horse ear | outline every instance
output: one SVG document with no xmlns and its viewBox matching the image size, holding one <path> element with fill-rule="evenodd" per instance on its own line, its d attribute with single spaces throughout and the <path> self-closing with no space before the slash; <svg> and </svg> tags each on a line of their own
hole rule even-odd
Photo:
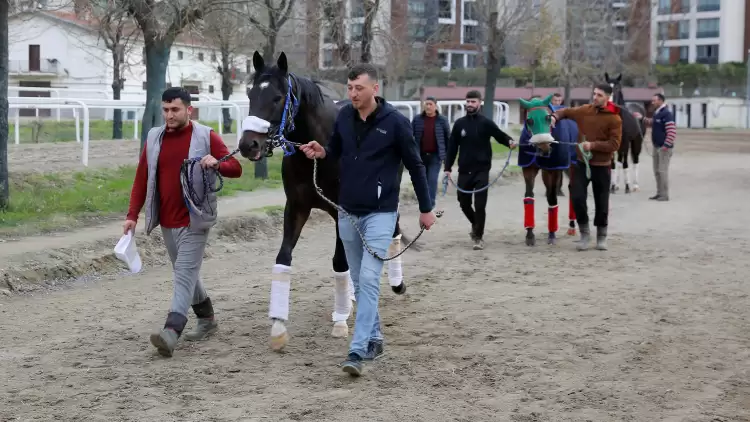
<svg viewBox="0 0 750 422">
<path fill-rule="evenodd" d="M 610 80 L 609 76 L 607 72 L 604 73 L 605 79 L 608 83 Z"/>
<path fill-rule="evenodd" d="M 526 109 L 530 108 L 531 107 L 531 103 L 528 101 L 522 98 L 519 98 L 519 101 L 522 107 Z"/>
<path fill-rule="evenodd" d="M 554 94 L 550 94 L 542 100 L 545 105 L 549 105 L 551 101 L 552 97 L 553 99 Z"/>
<path fill-rule="evenodd" d="M 264 60 L 260 53 L 256 50 L 253 55 L 253 66 L 256 72 L 260 72 L 264 69 L 265 65 Z"/>
<path fill-rule="evenodd" d="M 281 52 L 281 53 L 277 61 L 277 66 L 280 70 L 286 74 L 287 72 L 288 74 L 288 65 L 287 58 L 284 52 Z"/>
<path fill-rule="evenodd" d="M 616 79 L 617 82 L 620 82 L 622 79 L 622 74 L 619 74 L 617 78 Z"/>
</svg>

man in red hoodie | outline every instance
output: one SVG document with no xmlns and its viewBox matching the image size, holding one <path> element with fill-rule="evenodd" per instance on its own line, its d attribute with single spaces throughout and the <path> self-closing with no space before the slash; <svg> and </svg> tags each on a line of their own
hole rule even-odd
<svg viewBox="0 0 750 422">
<path fill-rule="evenodd" d="M 150 341 L 162 356 L 171 357 L 178 340 L 186 325 L 190 305 L 198 318 L 195 329 L 185 334 L 185 340 L 202 340 L 217 329 L 212 303 L 200 279 L 200 270 L 210 227 L 216 222 L 216 193 L 207 192 L 200 174 L 194 174 L 194 188 L 199 196 L 206 199 L 205 204 L 195 204 L 202 212 L 198 213 L 190 212 L 185 202 L 180 177 L 182 163 L 189 158 L 200 159 L 201 170 L 207 172 L 213 185 L 216 170 L 224 177 L 237 178 L 242 175 L 242 167 L 234 157 L 220 163 L 216 157 L 223 157 L 230 154 L 221 137 L 210 128 L 190 120 L 192 110 L 190 94 L 183 87 L 175 87 L 165 90 L 162 96 L 162 109 L 165 125 L 150 130 L 140 158 L 131 194 L 129 209 L 123 229 L 124 234 L 135 230 L 140 211 L 145 205 L 146 231 L 147 236 L 157 226 L 161 226 L 164 242 L 172 263 L 174 280 L 171 306 L 163 330 L 150 336 Z"/>
</svg>

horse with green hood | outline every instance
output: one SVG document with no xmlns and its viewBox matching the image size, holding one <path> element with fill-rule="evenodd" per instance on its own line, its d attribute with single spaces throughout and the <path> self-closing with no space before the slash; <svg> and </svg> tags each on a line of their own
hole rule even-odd
<svg viewBox="0 0 750 422">
<path fill-rule="evenodd" d="M 557 187 L 565 172 L 571 166 L 571 156 L 575 158 L 575 147 L 578 136 L 578 128 L 574 121 L 564 119 L 558 122 L 553 129 L 551 125 L 551 114 L 562 106 L 551 106 L 552 93 L 545 98 L 519 99 L 521 105 L 527 112 L 519 142 L 518 164 L 522 169 L 525 183 L 524 206 L 524 227 L 526 231 L 526 245 L 533 246 L 537 243 L 534 232 L 535 224 L 535 210 L 534 187 L 537 174 L 541 169 L 548 205 L 548 244 L 552 245 L 556 243 L 556 233 L 559 228 Z M 569 216 L 570 228 L 567 234 L 575 234 L 575 215 L 569 202 Z"/>
</svg>

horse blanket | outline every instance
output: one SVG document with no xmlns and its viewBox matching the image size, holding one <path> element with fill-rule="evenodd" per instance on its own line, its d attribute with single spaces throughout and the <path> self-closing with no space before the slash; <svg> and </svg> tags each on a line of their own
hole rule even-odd
<svg viewBox="0 0 750 422">
<path fill-rule="evenodd" d="M 564 144 L 551 144 L 551 148 L 549 154 L 544 154 L 533 145 L 529 143 L 531 136 L 524 124 L 519 141 L 518 166 L 524 168 L 533 165 L 545 170 L 564 170 L 569 168 L 571 161 L 575 161 L 576 157 L 576 145 L 578 138 L 578 128 L 574 121 L 567 119 L 563 119 L 556 124 L 551 133 L 555 140 Z M 564 106 L 549 106 L 553 112 Z"/>
</svg>

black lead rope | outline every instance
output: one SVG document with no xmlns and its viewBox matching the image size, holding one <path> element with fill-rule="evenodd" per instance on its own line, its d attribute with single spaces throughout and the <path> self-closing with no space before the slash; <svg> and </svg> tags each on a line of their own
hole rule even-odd
<svg viewBox="0 0 750 422">
<path fill-rule="evenodd" d="M 200 204 L 205 203 L 210 205 L 207 200 L 208 193 L 216 193 L 222 190 L 224 183 L 223 176 L 219 173 L 218 169 L 209 169 L 215 172 L 218 181 L 218 185 L 215 189 L 211 184 L 208 177 L 208 169 L 201 169 L 203 188 L 203 194 L 201 195 L 196 191 L 194 183 L 194 171 L 196 165 L 200 166 L 200 161 L 203 157 L 194 157 L 196 158 L 185 159 L 181 165 L 180 174 L 180 180 L 182 188 L 184 200 L 190 212 L 199 216 L 204 215 Z M 239 152 L 239 148 L 218 160 L 219 164 L 226 161 Z M 209 208 L 209 212 L 213 215 L 217 214 L 215 209 Z"/>
</svg>

